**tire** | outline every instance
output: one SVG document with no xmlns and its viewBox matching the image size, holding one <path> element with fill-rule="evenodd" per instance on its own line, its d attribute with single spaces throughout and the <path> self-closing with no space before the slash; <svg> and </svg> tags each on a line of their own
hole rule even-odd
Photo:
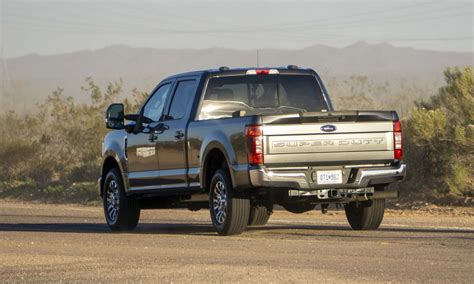
<svg viewBox="0 0 474 284">
<path fill-rule="evenodd" d="M 345 211 L 347 219 L 352 229 L 357 230 L 376 230 L 380 225 L 383 219 L 384 212 L 385 206 L 385 199 L 375 199 L 365 203 L 359 203 L 359 207 L 355 201 L 345 205 Z"/>
<path fill-rule="evenodd" d="M 214 227 L 219 235 L 234 235 L 242 233 L 246 229 L 249 218 L 250 210 L 250 201 L 247 193 L 239 193 L 234 190 L 228 174 L 225 169 L 219 169 L 214 174 L 210 184 L 209 193 L 209 203 L 211 219 Z"/>
<path fill-rule="evenodd" d="M 292 213 L 299 214 L 307 212 L 313 210 L 317 206 L 312 204 L 306 203 L 289 203 L 283 205 L 284 209 Z"/>
<path fill-rule="evenodd" d="M 270 217 L 271 213 L 266 206 L 256 205 L 257 206 L 253 206 L 250 208 L 250 212 L 249 219 L 247 225 L 250 226 L 259 226 L 267 224 L 268 221 Z"/>
<path fill-rule="evenodd" d="M 104 181 L 103 204 L 104 213 L 107 224 L 112 231 L 129 231 L 134 229 L 138 223 L 140 215 L 140 208 L 137 200 L 126 196 L 120 172 L 116 169 L 111 169 L 108 173 Z"/>
</svg>

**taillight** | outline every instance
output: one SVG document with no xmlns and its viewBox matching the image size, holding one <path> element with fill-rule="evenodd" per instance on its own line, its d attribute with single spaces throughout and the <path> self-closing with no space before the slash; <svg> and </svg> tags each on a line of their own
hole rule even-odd
<svg viewBox="0 0 474 284">
<path fill-rule="evenodd" d="M 403 157 L 402 138 L 402 130 L 400 121 L 394 121 L 393 124 L 394 145 L 394 159 L 401 160 Z"/>
<path fill-rule="evenodd" d="M 279 71 L 276 69 L 250 69 L 246 71 L 246 75 L 264 75 L 275 74 L 279 74 Z"/>
<path fill-rule="evenodd" d="M 263 131 L 261 125 L 250 125 L 246 127 L 247 144 L 248 152 L 248 160 L 249 164 L 254 165 L 262 165 L 264 161 L 263 146 Z"/>
</svg>

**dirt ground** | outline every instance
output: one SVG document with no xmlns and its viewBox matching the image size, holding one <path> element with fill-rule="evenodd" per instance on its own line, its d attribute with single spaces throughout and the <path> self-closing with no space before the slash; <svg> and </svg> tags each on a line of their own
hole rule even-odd
<svg viewBox="0 0 474 284">
<path fill-rule="evenodd" d="M 388 210 L 380 229 L 376 231 L 357 232 L 350 229 L 342 211 L 330 212 L 323 216 L 318 210 L 298 215 L 276 210 L 267 226 L 249 228 L 242 236 L 220 237 L 213 231 L 207 210 L 192 212 L 185 210 L 154 210 L 144 211 L 139 225 L 133 233 L 111 233 L 105 225 L 101 208 L 72 205 L 51 205 L 0 201 L 0 282 L 13 281 L 23 281 L 180 282 L 236 281 L 241 282 L 428 282 L 473 282 L 474 254 L 474 216 L 472 208 L 437 208 L 414 210 Z"/>
</svg>

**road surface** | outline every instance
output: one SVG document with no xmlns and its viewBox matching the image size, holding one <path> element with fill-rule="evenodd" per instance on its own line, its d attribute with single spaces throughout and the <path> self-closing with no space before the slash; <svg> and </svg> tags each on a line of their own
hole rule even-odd
<svg viewBox="0 0 474 284">
<path fill-rule="evenodd" d="M 240 236 L 224 237 L 217 236 L 213 231 L 207 210 L 192 212 L 185 210 L 157 210 L 143 211 L 141 222 L 134 233 L 111 233 L 104 224 L 101 208 L 70 205 L 54 205 L 19 203 L 0 201 L 0 282 L 13 281 L 87 281 L 198 282 L 218 281 L 261 282 L 405 282 L 474 282 L 474 216 L 462 216 L 402 214 L 396 211 L 387 214 L 379 231 L 359 232 L 351 231 L 342 212 L 335 212 L 324 215 L 316 211 L 299 215 L 278 211 L 273 214 L 267 226 L 252 228 Z"/>
</svg>

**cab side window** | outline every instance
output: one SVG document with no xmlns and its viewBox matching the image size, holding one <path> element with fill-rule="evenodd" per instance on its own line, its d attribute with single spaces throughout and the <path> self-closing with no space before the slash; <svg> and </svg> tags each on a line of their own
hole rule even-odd
<svg viewBox="0 0 474 284">
<path fill-rule="evenodd" d="M 171 104 L 169 112 L 168 119 L 175 119 L 175 120 L 183 118 L 186 114 L 188 110 L 190 103 L 192 103 L 192 98 L 193 98 L 196 81 L 194 80 L 187 80 L 185 81 L 180 81 L 177 86 Z"/>
<path fill-rule="evenodd" d="M 154 121 L 159 121 L 163 113 L 164 105 L 165 107 L 166 100 L 170 92 L 171 83 L 166 83 L 168 84 L 163 85 L 157 89 L 150 99 L 148 101 L 144 107 L 143 115 L 153 120 Z"/>
</svg>

